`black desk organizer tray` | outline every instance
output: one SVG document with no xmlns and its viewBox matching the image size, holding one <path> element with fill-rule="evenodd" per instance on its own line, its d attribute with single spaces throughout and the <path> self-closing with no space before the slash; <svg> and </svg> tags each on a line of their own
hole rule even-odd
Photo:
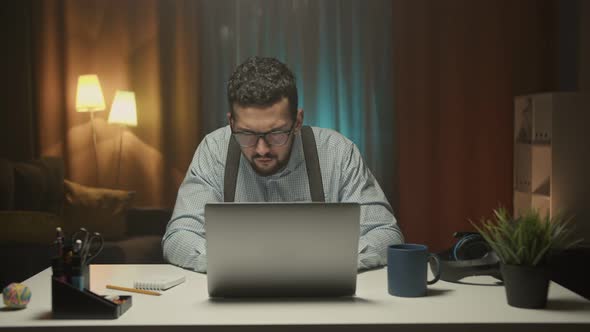
<svg viewBox="0 0 590 332">
<path fill-rule="evenodd" d="M 64 282 L 52 277 L 52 307 L 53 317 L 59 319 L 115 319 L 119 317 L 131 307 L 132 303 L 132 296 L 118 296 L 118 301 L 113 301 L 92 292 L 88 288 L 89 272 L 87 267 L 84 272 L 85 278 L 85 289 L 81 290 L 68 283 Z"/>
</svg>

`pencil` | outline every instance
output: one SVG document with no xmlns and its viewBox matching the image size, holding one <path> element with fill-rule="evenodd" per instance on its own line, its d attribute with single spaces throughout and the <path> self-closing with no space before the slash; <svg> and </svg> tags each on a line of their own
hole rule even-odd
<svg viewBox="0 0 590 332">
<path fill-rule="evenodd" d="M 162 294 L 161 293 L 153 291 L 146 290 L 134 288 L 130 288 L 112 285 L 106 285 L 106 288 L 111 289 L 125 291 L 138 293 L 150 295 L 160 296 Z"/>
</svg>

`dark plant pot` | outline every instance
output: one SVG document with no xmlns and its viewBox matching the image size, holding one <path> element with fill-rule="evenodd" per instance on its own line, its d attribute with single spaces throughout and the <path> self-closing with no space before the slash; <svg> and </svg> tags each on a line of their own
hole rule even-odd
<svg viewBox="0 0 590 332">
<path fill-rule="evenodd" d="M 548 294 L 549 279 L 550 281 L 548 269 L 544 266 L 535 266 L 535 267 L 516 265 L 509 265 L 501 264 L 500 266 L 503 279 L 505 286 L 507 301 L 510 306 L 522 308 L 545 308 Z"/>
</svg>

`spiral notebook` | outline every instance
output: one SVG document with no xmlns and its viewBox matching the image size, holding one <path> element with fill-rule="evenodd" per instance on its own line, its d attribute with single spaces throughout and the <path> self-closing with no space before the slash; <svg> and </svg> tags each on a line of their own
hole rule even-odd
<svg viewBox="0 0 590 332">
<path fill-rule="evenodd" d="M 144 279 L 134 281 L 134 288 L 148 290 L 166 290 L 179 284 L 183 283 L 185 280 L 185 276 L 154 276 L 156 277 L 151 277 Z"/>
</svg>

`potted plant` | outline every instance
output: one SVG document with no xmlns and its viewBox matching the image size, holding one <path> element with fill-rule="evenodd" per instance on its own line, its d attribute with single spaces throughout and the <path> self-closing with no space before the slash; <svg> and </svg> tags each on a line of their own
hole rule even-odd
<svg viewBox="0 0 590 332">
<path fill-rule="evenodd" d="M 547 215 L 542 217 L 537 210 L 531 210 L 513 219 L 504 208 L 494 209 L 494 217 L 490 219 L 481 219 L 480 225 L 472 224 L 488 243 L 500 259 L 500 269 L 504 282 L 508 304 L 515 307 L 526 308 L 542 308 L 546 306 L 550 276 L 547 264 L 548 255 L 557 250 L 565 250 L 577 244 L 582 240 L 575 240 L 571 238 L 572 228 L 569 227 L 571 219 L 558 215 L 552 218 Z"/>
</svg>

